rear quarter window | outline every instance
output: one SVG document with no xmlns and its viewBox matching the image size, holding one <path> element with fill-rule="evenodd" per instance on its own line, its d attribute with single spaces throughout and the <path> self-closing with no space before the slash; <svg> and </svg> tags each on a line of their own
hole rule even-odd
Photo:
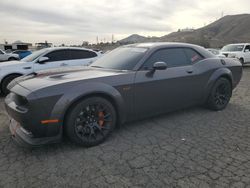
<svg viewBox="0 0 250 188">
<path fill-rule="evenodd" d="M 184 49 L 186 55 L 189 61 L 193 64 L 198 62 L 204 59 L 204 57 L 199 54 L 199 53 L 192 49 L 188 48 Z"/>
</svg>

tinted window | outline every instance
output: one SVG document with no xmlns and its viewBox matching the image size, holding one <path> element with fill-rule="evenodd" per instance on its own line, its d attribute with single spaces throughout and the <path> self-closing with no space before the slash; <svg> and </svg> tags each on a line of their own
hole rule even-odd
<svg viewBox="0 0 250 188">
<path fill-rule="evenodd" d="M 235 51 L 243 51 L 244 45 L 229 45 L 225 46 L 220 50 L 224 52 L 229 51 L 229 52 L 232 51 L 232 52 Z"/>
<path fill-rule="evenodd" d="M 85 50 L 70 50 L 72 60 L 73 59 L 83 59 L 92 58 L 97 56 L 97 54 L 91 51 Z"/>
<path fill-rule="evenodd" d="M 249 50 L 250 52 L 250 45 L 247 45 L 245 49 L 245 50 Z"/>
<path fill-rule="evenodd" d="M 135 66 L 141 59 L 144 55 L 147 50 L 146 48 L 128 47 L 120 47 L 108 53 L 100 58 L 92 64 L 91 63 L 91 67 L 95 67 L 111 69 L 124 70 L 133 70 L 133 69 Z"/>
<path fill-rule="evenodd" d="M 56 50 L 58 51 L 54 51 L 49 53 L 44 56 L 49 58 L 49 62 L 58 61 L 70 60 L 71 59 L 70 55 L 69 50 Z"/>
<path fill-rule="evenodd" d="M 188 48 L 184 49 L 185 52 L 189 61 L 193 64 L 194 63 L 196 63 L 202 60 L 204 58 L 202 56 L 192 49 Z"/>
<path fill-rule="evenodd" d="M 186 54 L 185 54 L 183 49 L 179 48 L 175 48 L 171 49 L 166 49 L 160 50 L 156 52 L 148 59 L 144 65 L 144 69 L 151 69 L 154 63 L 159 62 L 164 62 L 166 63 L 168 67 L 173 67 L 189 65 L 190 63 L 187 59 L 187 58 Z"/>
</svg>

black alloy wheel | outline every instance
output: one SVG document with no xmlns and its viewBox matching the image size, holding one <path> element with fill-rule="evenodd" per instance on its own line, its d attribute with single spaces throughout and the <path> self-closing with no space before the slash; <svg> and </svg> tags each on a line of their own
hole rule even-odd
<svg viewBox="0 0 250 188">
<path fill-rule="evenodd" d="M 80 103 L 76 104 L 69 114 L 66 124 L 66 130 L 69 137 L 73 142 L 86 146 L 93 146 L 98 144 L 102 142 L 107 138 L 114 128 L 116 123 L 116 115 L 115 110 L 113 106 L 110 102 L 103 98 L 97 97 L 93 97 L 82 101 Z"/>
<path fill-rule="evenodd" d="M 213 110 L 223 110 L 228 104 L 232 95 L 232 88 L 231 84 L 229 80 L 225 78 L 221 78 L 217 80 L 210 94 L 208 101 L 208 106 Z"/>
</svg>

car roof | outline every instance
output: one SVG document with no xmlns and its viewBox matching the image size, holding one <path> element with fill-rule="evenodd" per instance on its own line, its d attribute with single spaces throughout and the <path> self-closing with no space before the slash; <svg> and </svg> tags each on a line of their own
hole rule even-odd
<svg viewBox="0 0 250 188">
<path fill-rule="evenodd" d="M 134 47 L 149 48 L 167 47 L 194 47 L 192 48 L 197 47 L 202 47 L 197 45 L 187 43 L 171 42 L 154 42 L 152 43 L 139 43 L 127 45 L 126 46 L 130 47 Z"/>
<path fill-rule="evenodd" d="M 227 44 L 230 45 L 250 45 L 250 43 L 233 43 L 231 44 Z M 226 44 L 226 46 L 227 46 L 227 45 Z"/>
<path fill-rule="evenodd" d="M 59 50 L 64 50 L 68 49 L 77 50 L 87 50 L 95 52 L 91 49 L 78 47 L 51 47 L 49 48 L 44 48 L 50 51 Z"/>
<path fill-rule="evenodd" d="M 190 48 L 194 49 L 200 53 L 203 56 L 207 58 L 214 57 L 214 55 L 204 48 L 204 47 L 192 44 L 187 43 L 171 42 L 155 42 L 153 43 L 141 43 L 126 45 L 128 47 L 146 48 L 152 51 L 164 48 Z"/>
</svg>

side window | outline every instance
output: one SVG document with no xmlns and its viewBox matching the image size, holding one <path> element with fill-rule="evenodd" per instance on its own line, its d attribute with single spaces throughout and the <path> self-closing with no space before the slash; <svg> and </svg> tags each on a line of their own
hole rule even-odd
<svg viewBox="0 0 250 188">
<path fill-rule="evenodd" d="M 189 61 L 193 64 L 198 62 L 202 60 L 203 59 L 205 59 L 203 57 L 194 50 L 189 48 L 184 49 L 185 52 Z"/>
<path fill-rule="evenodd" d="M 245 51 L 248 51 L 249 53 L 250 49 L 250 45 L 248 45 L 245 47 Z"/>
<path fill-rule="evenodd" d="M 73 59 L 86 59 L 96 57 L 97 55 L 96 53 L 91 51 L 85 50 L 70 50 L 72 60 Z"/>
<path fill-rule="evenodd" d="M 152 55 L 150 57 L 145 63 L 143 67 L 145 69 L 151 69 L 154 63 L 157 62 L 164 62 L 166 63 L 168 67 L 175 67 L 189 65 L 190 63 L 187 59 L 187 57 L 182 48 L 174 48 L 170 49 L 165 49 L 157 51 Z"/>
<path fill-rule="evenodd" d="M 71 58 L 70 59 L 70 54 L 68 50 L 56 50 L 58 51 L 54 51 L 47 54 L 45 56 L 49 58 L 49 62 L 59 61 L 70 60 Z"/>
</svg>

